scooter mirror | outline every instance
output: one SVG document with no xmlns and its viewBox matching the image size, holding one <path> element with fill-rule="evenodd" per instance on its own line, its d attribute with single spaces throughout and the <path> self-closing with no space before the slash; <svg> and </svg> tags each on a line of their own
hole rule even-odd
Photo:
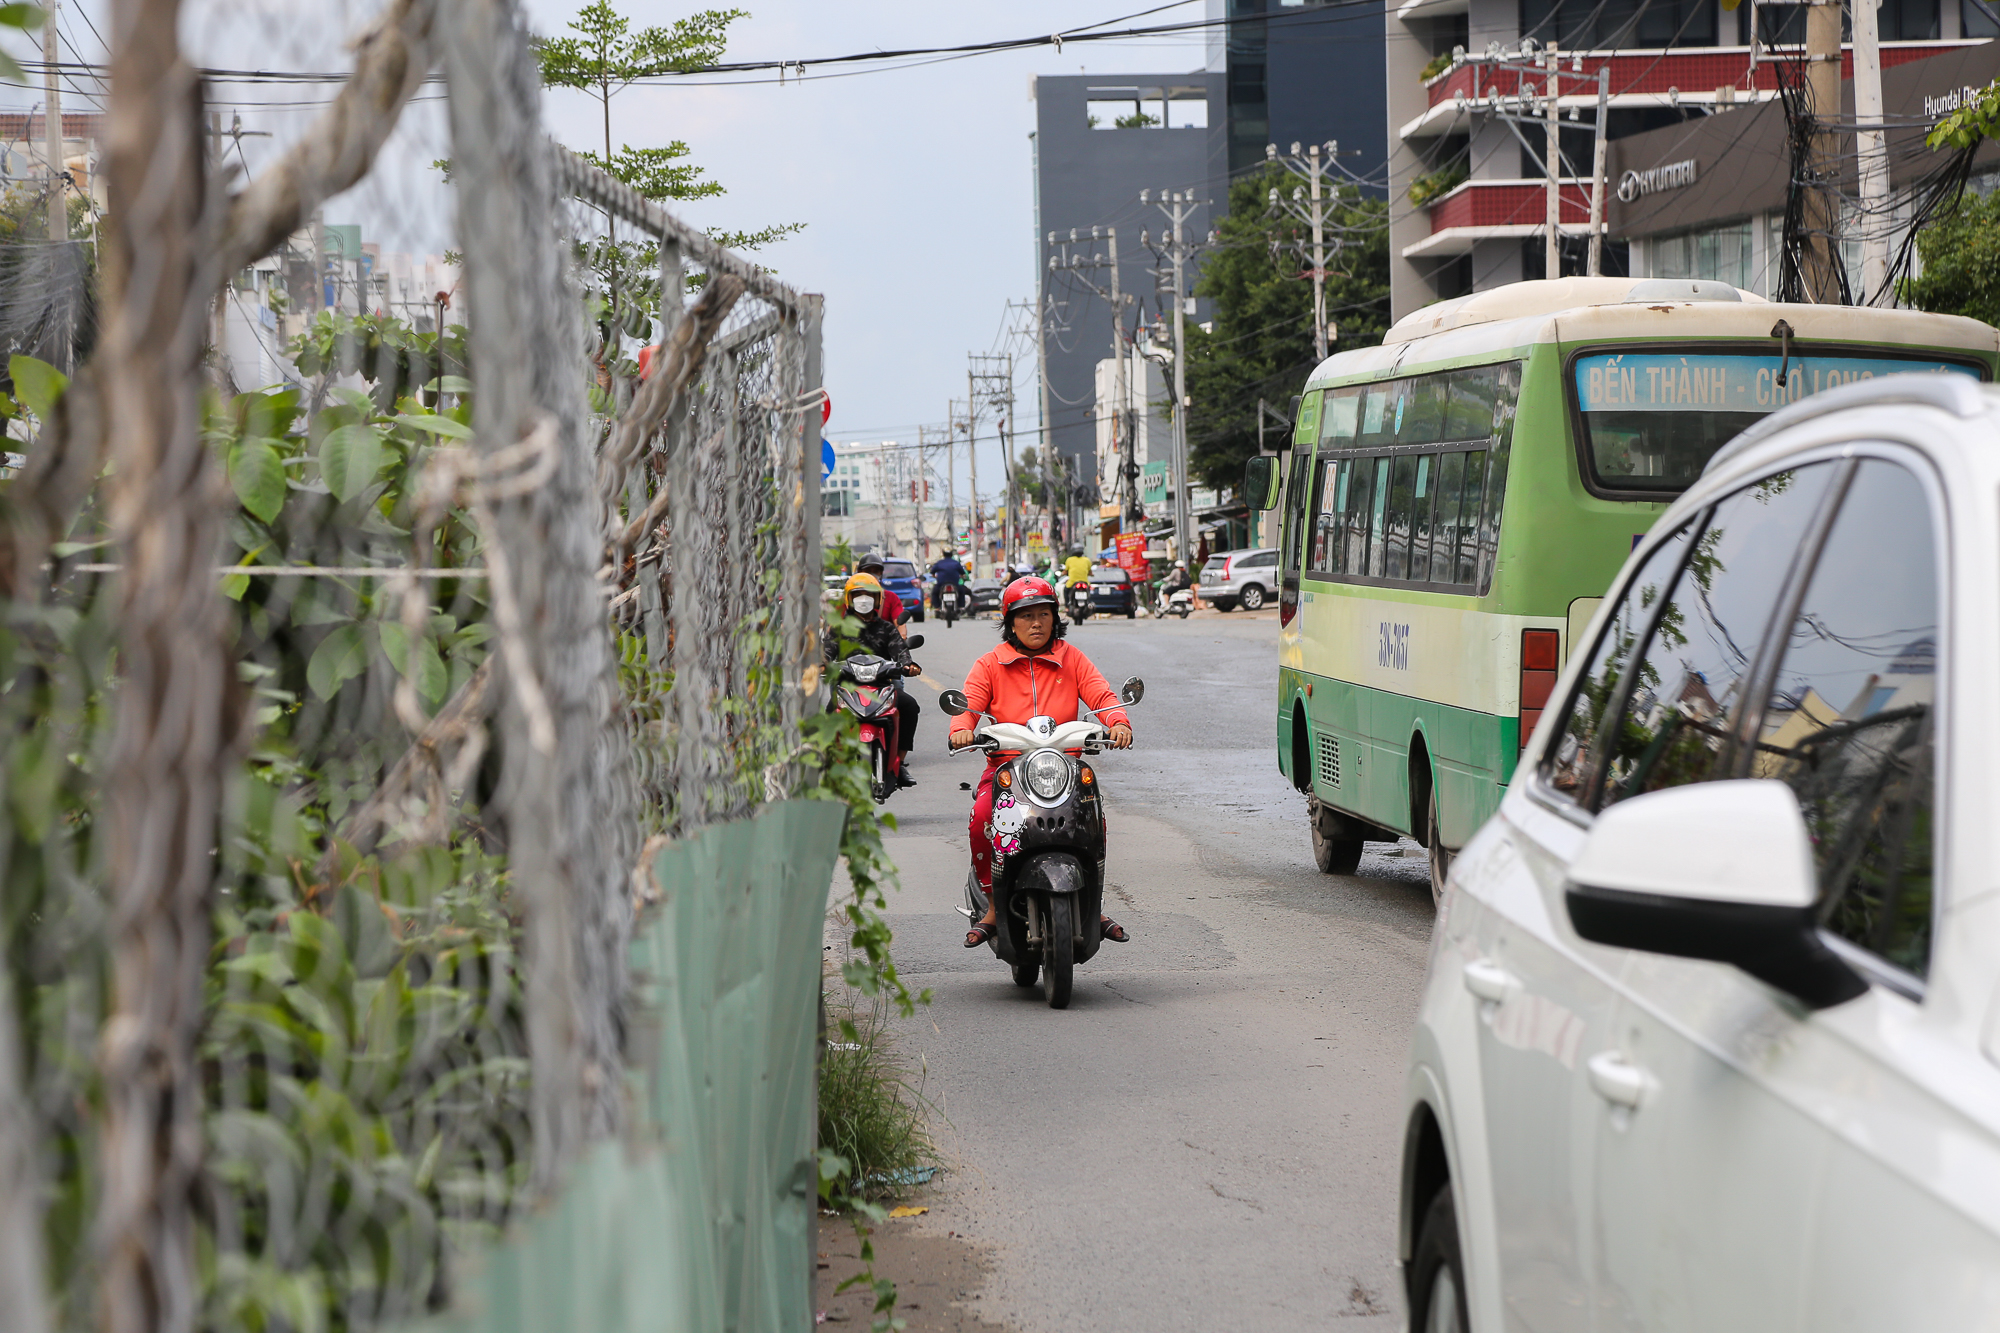
<svg viewBox="0 0 2000 1333">
<path fill-rule="evenodd" d="M 1126 704 L 1136 704 L 1142 700 L 1145 692 L 1144 680 L 1136 676 L 1128 678 L 1123 684 L 1119 692 L 1119 700 Z"/>
<path fill-rule="evenodd" d="M 969 711 L 969 702 L 961 690 L 952 689 L 942 692 L 938 705 L 945 714 L 954 716 L 961 715 Z"/>
<path fill-rule="evenodd" d="M 925 636 L 921 634 L 917 634 L 909 637 L 906 641 L 906 648 L 912 651 L 922 647 L 925 642 Z"/>
</svg>

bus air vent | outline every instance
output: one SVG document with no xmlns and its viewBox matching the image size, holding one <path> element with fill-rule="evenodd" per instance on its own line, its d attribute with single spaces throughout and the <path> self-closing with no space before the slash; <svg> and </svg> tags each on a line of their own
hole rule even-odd
<svg viewBox="0 0 2000 1333">
<path fill-rule="evenodd" d="M 1334 788 L 1341 787 L 1341 776 L 1339 746 L 1338 740 L 1333 736 L 1322 734 L 1317 737 L 1318 743 L 1318 778 L 1324 785 Z"/>
</svg>

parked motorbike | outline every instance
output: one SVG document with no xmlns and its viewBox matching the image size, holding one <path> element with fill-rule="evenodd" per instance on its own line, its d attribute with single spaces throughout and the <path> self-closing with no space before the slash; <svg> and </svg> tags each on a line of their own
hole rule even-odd
<svg viewBox="0 0 2000 1333">
<path fill-rule="evenodd" d="M 1107 745 L 1110 731 L 1098 722 L 1077 721 L 1059 724 L 1042 715 L 1024 724 L 989 722 L 975 732 L 977 742 L 958 753 L 1021 752 L 994 773 L 992 890 L 1001 929 L 987 944 L 1010 967 L 1016 985 L 1033 988 L 1045 973 L 1044 995 L 1051 1008 L 1065 1009 L 1072 998 L 1074 966 L 1093 957 L 1100 945 L 1106 835 L 1097 775 L 1081 756 L 1098 754 Z M 974 922 L 983 919 L 989 903 L 975 872 L 968 872 L 962 913 Z M 964 693 L 950 689 L 941 696 L 940 708 L 954 717 L 970 710 Z M 1136 705 L 1144 695 L 1144 684 L 1137 676 L 1126 679 L 1118 694 L 1122 704 Z"/>
<path fill-rule="evenodd" d="M 1068 583 L 1064 593 L 1064 599 L 1067 610 L 1074 624 L 1080 625 L 1089 618 L 1092 610 L 1092 594 L 1090 585 L 1086 580 Z"/>
<path fill-rule="evenodd" d="M 856 716 L 860 724 L 860 738 L 868 753 L 873 798 L 879 805 L 898 789 L 901 770 L 898 703 L 903 672 L 895 661 L 870 654 L 856 654 L 840 661 L 834 687 L 836 705 Z M 906 642 L 912 650 L 923 646 L 923 635 L 912 635 Z"/>
<path fill-rule="evenodd" d="M 1158 620 L 1174 614 L 1185 620 L 1195 606 L 1192 588 L 1184 588 L 1168 593 L 1163 583 L 1156 596 L 1153 614 Z"/>
</svg>

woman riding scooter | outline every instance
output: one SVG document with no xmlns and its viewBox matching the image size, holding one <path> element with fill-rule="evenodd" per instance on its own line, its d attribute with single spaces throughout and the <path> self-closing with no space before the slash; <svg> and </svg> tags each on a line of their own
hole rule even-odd
<svg viewBox="0 0 2000 1333">
<path fill-rule="evenodd" d="M 999 722 L 1026 724 L 1032 717 L 1045 716 L 1058 724 L 1077 720 L 1079 702 L 1088 705 L 1109 729 L 1109 745 L 1123 749 L 1134 741 L 1128 716 L 1103 676 L 1082 652 L 1066 642 L 1054 587 L 1038 577 L 1024 577 L 1011 583 L 1001 595 L 1002 644 L 980 658 L 969 672 L 963 691 L 970 709 L 953 720 L 949 743 L 954 750 L 973 744 L 980 712 Z M 993 783 L 996 770 L 1016 755 L 1012 751 L 992 754 L 977 786 L 969 830 L 972 861 L 981 885 L 991 900 Z M 967 931 L 965 948 L 977 948 L 997 933 L 996 909 L 990 902 L 984 918 Z M 1108 916 L 1100 915 L 1101 937 L 1123 944 L 1131 936 Z"/>
</svg>

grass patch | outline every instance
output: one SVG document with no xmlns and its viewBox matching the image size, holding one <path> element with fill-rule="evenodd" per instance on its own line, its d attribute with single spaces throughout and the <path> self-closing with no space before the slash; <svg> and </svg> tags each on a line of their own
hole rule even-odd
<svg viewBox="0 0 2000 1333">
<path fill-rule="evenodd" d="M 885 1180 L 899 1173 L 939 1165 L 927 1124 L 936 1107 L 924 1093 L 924 1070 L 920 1062 L 914 1067 L 898 1048 L 888 1026 L 888 996 L 865 997 L 837 984 L 828 998 L 828 1042 L 821 1055 L 818 1110 L 820 1150 L 837 1156 L 847 1166 L 843 1193 L 852 1198 L 893 1197 L 902 1187 Z"/>
</svg>

